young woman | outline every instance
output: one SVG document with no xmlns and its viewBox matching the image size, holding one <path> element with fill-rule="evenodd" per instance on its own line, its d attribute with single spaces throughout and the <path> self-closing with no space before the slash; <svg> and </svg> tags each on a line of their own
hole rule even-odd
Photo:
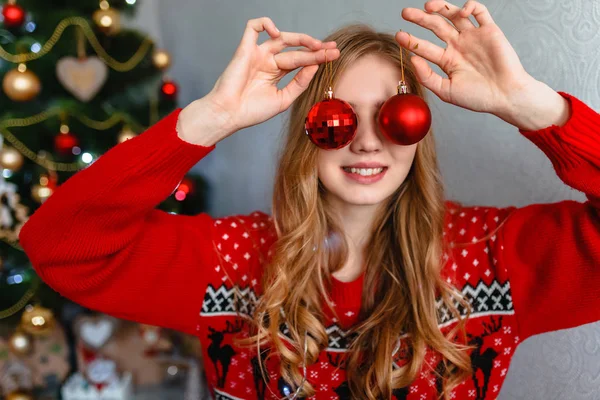
<svg viewBox="0 0 600 400">
<path fill-rule="evenodd" d="M 168 116 L 136 138 L 118 145 L 62 185 L 21 230 L 21 243 L 39 275 L 61 294 L 91 308 L 123 318 L 171 328 L 197 335 L 202 343 L 208 381 L 217 399 L 273 399 L 277 398 L 358 399 L 491 399 L 497 396 L 517 345 L 531 335 L 600 320 L 600 115 L 574 97 L 533 79 L 523 68 L 514 50 L 482 4 L 469 0 L 462 9 L 442 0 L 425 2 L 425 10 L 404 8 L 402 17 L 432 31 L 447 44 L 445 49 L 401 31 L 394 36 L 360 25 L 344 27 L 322 42 L 301 33 L 280 32 L 269 18 L 250 20 L 234 57 L 209 94 Z M 445 101 L 473 111 L 490 113 L 512 124 L 548 156 L 561 180 L 586 194 L 588 200 L 503 208 L 466 206 L 444 199 L 432 132 L 414 146 L 396 145 L 386 140 L 376 127 L 378 107 L 394 93 L 401 74 L 400 47 L 411 93 L 423 96 L 425 87 Z M 275 181 L 272 216 L 261 212 L 225 217 L 169 215 L 154 208 L 175 189 L 186 172 L 228 135 L 271 118 L 291 106 L 290 125 Z M 311 106 L 322 99 L 327 84 L 323 66 L 326 57 L 332 61 L 335 96 L 352 103 L 359 120 L 355 139 L 339 150 L 320 150 L 306 136 L 303 122 Z M 302 68 L 284 90 L 275 85 L 288 72 Z M 437 64 L 449 77 L 443 78 L 431 70 L 427 61 Z M 267 31 L 271 39 L 256 44 L 260 31 Z"/>
</svg>

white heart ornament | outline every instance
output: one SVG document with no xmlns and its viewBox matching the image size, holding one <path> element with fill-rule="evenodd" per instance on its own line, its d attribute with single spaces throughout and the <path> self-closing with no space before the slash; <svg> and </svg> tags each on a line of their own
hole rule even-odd
<svg viewBox="0 0 600 400">
<path fill-rule="evenodd" d="M 60 59 L 57 64 L 56 69 L 57 76 L 62 85 L 78 99 L 83 102 L 87 102 L 93 98 L 97 94 L 104 84 L 108 75 L 108 69 L 105 63 L 98 57 L 93 56 L 81 59 L 74 57 L 65 57 Z"/>
<path fill-rule="evenodd" d="M 114 325 L 111 321 L 104 319 L 94 321 L 85 321 L 81 323 L 80 332 L 81 339 L 90 346 L 96 349 L 101 348 L 112 337 L 114 329 Z"/>
</svg>

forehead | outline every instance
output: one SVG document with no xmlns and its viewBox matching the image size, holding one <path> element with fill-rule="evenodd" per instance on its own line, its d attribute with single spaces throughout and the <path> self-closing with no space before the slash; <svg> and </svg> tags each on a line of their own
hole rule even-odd
<svg viewBox="0 0 600 400">
<path fill-rule="evenodd" d="M 402 76 L 400 68 L 395 64 L 383 56 L 375 54 L 370 54 L 361 57 L 344 69 L 339 77 L 336 85 L 334 91 L 335 96 L 350 103 L 354 106 L 378 104 L 397 93 L 397 85 Z"/>
</svg>

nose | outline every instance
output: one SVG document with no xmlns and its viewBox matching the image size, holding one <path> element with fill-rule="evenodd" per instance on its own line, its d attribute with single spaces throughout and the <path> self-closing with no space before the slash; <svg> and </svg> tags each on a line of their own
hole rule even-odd
<svg viewBox="0 0 600 400">
<path fill-rule="evenodd" d="M 376 115 L 370 115 L 364 119 L 359 117 L 356 135 L 350 146 L 350 151 L 357 153 L 363 153 L 380 152 L 383 147 L 384 139 L 382 135 L 379 131 Z"/>
</svg>

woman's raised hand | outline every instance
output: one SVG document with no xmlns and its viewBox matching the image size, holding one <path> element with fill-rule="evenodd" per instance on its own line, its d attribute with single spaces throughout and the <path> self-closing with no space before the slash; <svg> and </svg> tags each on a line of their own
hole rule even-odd
<svg viewBox="0 0 600 400">
<path fill-rule="evenodd" d="M 232 59 L 208 95 L 192 103 L 182 111 L 178 126 L 179 136 L 190 142 L 205 145 L 215 143 L 241 129 L 261 123 L 286 110 L 292 103 L 307 87 L 322 62 L 336 60 L 340 56 L 335 42 L 324 42 L 302 33 L 280 32 L 271 19 L 264 17 L 248 21 L 243 37 Z M 302 68 L 282 90 L 277 87 L 278 82 L 286 75 L 297 68 Z M 261 31 L 266 31 L 270 38 L 260 44 L 256 43 Z M 289 47 L 303 47 L 295 50 L 282 51 Z"/>
<path fill-rule="evenodd" d="M 401 16 L 408 21 L 430 30 L 447 45 L 444 49 L 430 42 L 402 32 L 395 34 L 399 44 L 415 54 L 411 59 L 420 82 L 444 101 L 468 109 L 479 112 L 486 112 L 502 116 L 523 90 L 536 82 L 524 69 L 515 51 L 484 5 L 474 0 L 468 0 L 462 8 L 442 0 L 430 0 L 424 4 L 425 11 L 414 8 L 404 8 Z M 425 60 L 429 61 L 439 66 L 449 77 L 443 77 L 434 72 Z M 468 18 L 471 14 L 477 22 L 478 27 Z"/>
</svg>

